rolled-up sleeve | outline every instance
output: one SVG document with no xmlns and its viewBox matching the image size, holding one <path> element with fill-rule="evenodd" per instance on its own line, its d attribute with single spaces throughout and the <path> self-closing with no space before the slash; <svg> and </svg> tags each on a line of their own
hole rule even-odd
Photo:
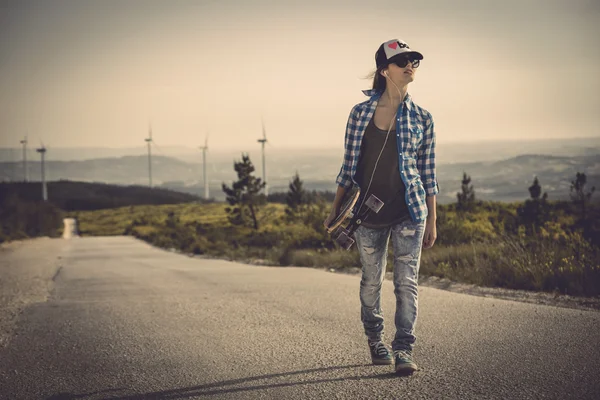
<svg viewBox="0 0 600 400">
<path fill-rule="evenodd" d="M 345 188 L 349 188 L 352 184 L 351 174 L 352 158 L 356 140 L 355 139 L 355 133 L 357 128 L 358 120 L 356 106 L 351 110 L 347 123 L 345 135 L 344 155 L 342 165 L 339 173 L 336 179 L 336 184 Z"/>
<path fill-rule="evenodd" d="M 421 147 L 419 148 L 417 160 L 417 166 L 427 196 L 433 196 L 439 193 L 439 188 L 436 173 L 436 167 L 435 150 L 436 138 L 433 118 L 429 115 L 429 120 L 426 126 Z"/>
</svg>

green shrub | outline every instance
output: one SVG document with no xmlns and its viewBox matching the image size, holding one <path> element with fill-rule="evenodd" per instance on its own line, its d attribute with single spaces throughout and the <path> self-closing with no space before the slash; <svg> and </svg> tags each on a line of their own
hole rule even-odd
<svg viewBox="0 0 600 400">
<path fill-rule="evenodd" d="M 553 239 L 541 239 L 530 240 L 507 235 L 502 236 L 494 243 L 474 243 L 455 246 L 442 246 L 423 252 L 421 268 L 421 274 L 443 277 L 453 280 L 485 286 L 530 290 L 566 293 L 573 295 L 595 296 L 600 294 L 600 250 L 592 246 L 579 234 L 575 233 L 568 237 L 567 241 L 561 244 Z"/>
<path fill-rule="evenodd" d="M 0 221 L 1 225 L 0 232 L 0 240 L 6 241 L 11 240 L 18 240 L 33 237 L 44 236 L 57 237 L 62 231 L 64 212 L 51 203 L 40 201 L 23 201 L 14 193 L 8 196 L 3 197 L 3 201 L 0 205 Z"/>
</svg>

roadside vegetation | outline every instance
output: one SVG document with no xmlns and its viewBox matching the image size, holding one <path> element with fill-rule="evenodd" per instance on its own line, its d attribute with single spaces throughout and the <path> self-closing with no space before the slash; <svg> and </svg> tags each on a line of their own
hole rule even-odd
<svg viewBox="0 0 600 400">
<path fill-rule="evenodd" d="M 571 184 L 571 201 L 550 201 L 536 177 L 529 187 L 530 198 L 523 202 L 509 203 L 479 201 L 470 178 L 465 172 L 456 203 L 438 206 L 438 237 L 435 246 L 422 252 L 420 276 L 435 276 L 478 285 L 586 296 L 600 296 L 600 205 L 593 197 L 595 188 L 586 188 L 586 175 L 578 172 Z M 109 209 L 64 211 L 56 207 L 52 212 L 40 209 L 37 215 L 49 215 L 49 225 L 58 219 L 55 229 L 59 234 L 63 216 L 78 218 L 81 236 L 106 235 L 131 235 L 157 246 L 190 254 L 269 265 L 321 267 L 338 269 L 359 268 L 360 262 L 356 245 L 349 251 L 339 249 L 326 232 L 322 224 L 330 210 L 331 193 L 306 192 L 298 173 L 291 179 L 288 193 L 269 196 L 269 201 L 260 193 L 265 183 L 254 176 L 254 168 L 248 156 L 243 155 L 241 160 L 233 163 L 239 178 L 230 185 L 222 184 L 228 203 L 211 203 L 189 202 L 178 204 L 148 205 L 141 204 Z M 6 211 L 2 208 L 3 238 L 10 237 L 10 223 L 5 223 Z M 393 266 L 390 249 L 388 271 Z"/>
</svg>

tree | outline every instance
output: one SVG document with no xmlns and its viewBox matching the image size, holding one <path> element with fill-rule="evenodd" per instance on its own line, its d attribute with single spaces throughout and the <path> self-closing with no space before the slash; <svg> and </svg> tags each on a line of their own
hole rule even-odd
<svg viewBox="0 0 600 400">
<path fill-rule="evenodd" d="M 470 185 L 471 181 L 471 177 L 466 174 L 466 172 L 463 172 L 463 178 L 461 184 L 461 192 L 457 193 L 457 201 L 458 199 L 457 209 L 463 211 L 473 210 L 472 209 L 475 203 L 475 192 L 473 186 L 474 185 Z"/>
<path fill-rule="evenodd" d="M 579 208 L 580 212 L 581 220 L 585 220 L 586 216 L 586 206 L 590 201 L 592 195 L 595 190 L 595 187 L 592 187 L 588 193 L 585 193 L 585 187 L 587 180 L 585 173 L 581 173 L 577 172 L 575 181 L 571 181 L 570 195 L 575 205 Z"/>
<path fill-rule="evenodd" d="M 294 220 L 297 217 L 302 216 L 306 210 L 308 201 L 308 196 L 306 192 L 303 187 L 303 183 L 300 179 L 297 170 L 293 180 L 289 185 L 289 190 L 286 197 L 286 202 L 287 206 L 285 210 L 287 216 L 290 220 Z"/>
<path fill-rule="evenodd" d="M 237 173 L 238 177 L 238 181 L 233 182 L 232 187 L 228 187 L 224 182 L 222 185 L 222 189 L 227 196 L 226 200 L 232 207 L 227 207 L 226 210 L 230 222 L 235 225 L 247 225 L 251 223 L 255 230 L 259 229 L 257 214 L 260 204 L 264 201 L 259 194 L 266 184 L 259 178 L 252 176 L 255 169 L 247 154 L 242 153 L 242 160 L 239 162 L 234 162 L 234 169 Z"/>
<path fill-rule="evenodd" d="M 528 188 L 531 198 L 525 201 L 524 206 L 518 208 L 517 212 L 521 221 L 525 226 L 526 230 L 535 235 L 540 227 L 543 226 L 544 222 L 548 220 L 549 210 L 549 206 L 547 200 L 547 191 L 541 196 L 542 190 L 537 175 L 534 179 L 533 184 Z"/>
</svg>

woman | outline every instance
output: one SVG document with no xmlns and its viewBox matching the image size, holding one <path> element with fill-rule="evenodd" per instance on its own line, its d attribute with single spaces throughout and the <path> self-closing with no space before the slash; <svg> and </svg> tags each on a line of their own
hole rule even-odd
<svg viewBox="0 0 600 400">
<path fill-rule="evenodd" d="M 372 193 L 385 203 L 379 213 L 371 213 L 358 228 L 354 235 L 360 255 L 362 267 L 362 277 L 360 285 L 361 316 L 373 364 L 392 364 L 392 359 L 397 373 L 411 373 L 418 368 L 411 354 L 415 341 L 415 327 L 417 315 L 418 274 L 422 248 L 431 248 L 436 240 L 436 196 L 439 191 L 435 169 L 435 137 L 433 120 L 430 113 L 413 102 L 407 91 L 407 85 L 415 79 L 415 73 L 423 57 L 421 53 L 411 50 L 405 42 L 395 39 L 382 43 L 375 55 L 376 65 L 372 90 L 362 92 L 370 98 L 354 106 L 351 110 L 346 129 L 344 161 L 336 180 L 338 187 L 330 214 L 323 224 L 327 226 L 339 212 L 345 192 L 354 184 L 362 190 L 355 212 Z M 384 323 L 381 307 L 381 289 L 386 269 L 388 245 L 391 236 L 394 255 L 393 271 L 396 302 L 395 320 L 396 332 L 392 345 L 393 357 L 383 341 Z"/>
</svg>

